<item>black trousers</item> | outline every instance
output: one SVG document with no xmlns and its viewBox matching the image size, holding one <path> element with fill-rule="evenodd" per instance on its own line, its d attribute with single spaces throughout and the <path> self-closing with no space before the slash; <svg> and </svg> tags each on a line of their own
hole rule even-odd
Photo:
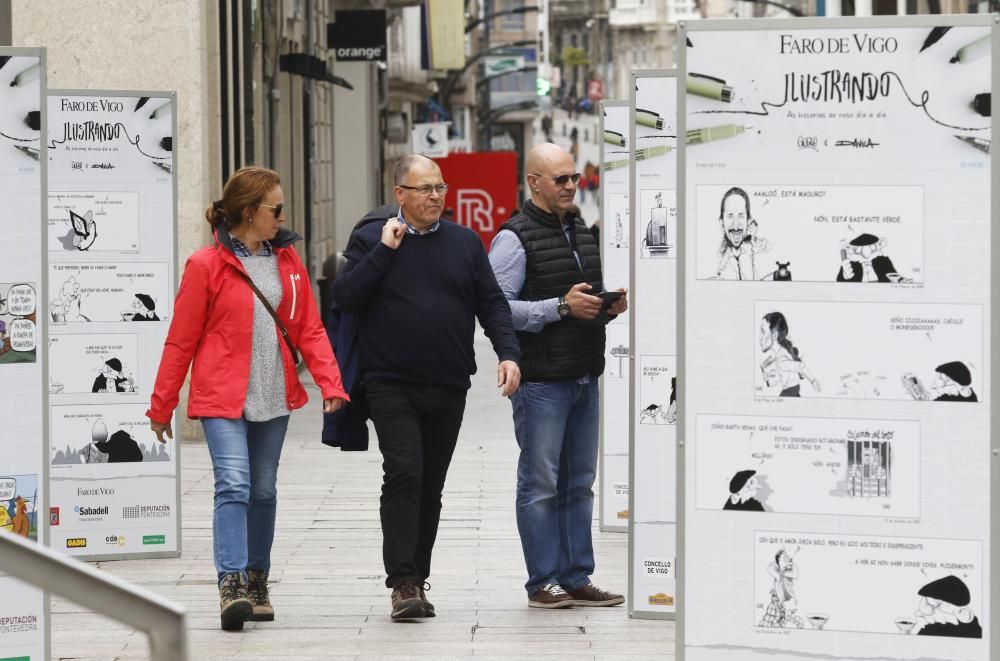
<svg viewBox="0 0 1000 661">
<path fill-rule="evenodd" d="M 404 580 L 425 581 L 430 573 L 431 557 L 440 519 L 442 491 L 463 418 L 467 392 L 465 388 L 429 386 L 395 381 L 378 380 L 366 382 L 368 401 L 383 458 L 383 479 L 380 514 L 383 537 L 383 557 L 388 587 L 394 587 Z"/>
</svg>

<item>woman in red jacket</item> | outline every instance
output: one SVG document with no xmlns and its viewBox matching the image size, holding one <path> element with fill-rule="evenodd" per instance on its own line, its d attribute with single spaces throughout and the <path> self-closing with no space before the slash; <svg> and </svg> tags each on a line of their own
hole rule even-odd
<svg viewBox="0 0 1000 661">
<path fill-rule="evenodd" d="M 282 227 L 284 202 L 278 174 L 265 168 L 247 167 L 235 172 L 225 186 L 223 197 L 205 211 L 215 235 L 215 243 L 194 253 L 186 263 L 147 416 L 160 442 L 173 437 L 170 425 L 179 390 L 193 361 L 187 416 L 202 421 L 213 465 L 215 480 L 213 529 L 215 566 L 218 572 L 222 629 L 240 630 L 245 620 L 273 620 L 275 614 L 268 597 L 267 582 L 275 523 L 277 466 L 291 411 L 306 404 L 307 396 L 297 374 L 293 349 L 300 351 L 324 398 L 323 412 L 334 412 L 349 399 L 342 385 L 339 369 L 320 319 L 306 270 L 292 245 L 301 237 Z"/>
</svg>

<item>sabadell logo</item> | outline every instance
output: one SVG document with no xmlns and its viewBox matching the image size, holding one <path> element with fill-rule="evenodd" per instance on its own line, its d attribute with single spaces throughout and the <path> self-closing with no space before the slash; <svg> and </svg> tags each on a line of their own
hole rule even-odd
<svg viewBox="0 0 1000 661">
<path fill-rule="evenodd" d="M 109 514 L 109 506 L 98 507 L 80 506 L 74 506 L 74 512 L 79 516 L 105 516 Z"/>
</svg>

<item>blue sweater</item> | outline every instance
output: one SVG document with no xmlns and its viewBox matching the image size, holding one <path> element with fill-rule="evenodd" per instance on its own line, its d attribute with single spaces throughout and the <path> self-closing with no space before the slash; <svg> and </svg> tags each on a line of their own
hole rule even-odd
<svg viewBox="0 0 1000 661">
<path fill-rule="evenodd" d="M 520 348 L 513 329 L 509 304 L 497 283 L 480 238 L 467 228 L 442 220 L 437 231 L 421 235 L 407 233 L 396 251 L 381 243 L 382 223 L 372 223 L 360 228 L 352 237 L 345 252 L 347 263 L 334 282 L 334 298 L 341 311 L 357 313 L 360 319 L 359 338 L 362 371 L 366 379 L 386 379 L 433 385 L 470 387 L 470 374 L 476 373 L 474 348 L 475 318 L 479 319 L 500 360 L 520 361 Z"/>
</svg>

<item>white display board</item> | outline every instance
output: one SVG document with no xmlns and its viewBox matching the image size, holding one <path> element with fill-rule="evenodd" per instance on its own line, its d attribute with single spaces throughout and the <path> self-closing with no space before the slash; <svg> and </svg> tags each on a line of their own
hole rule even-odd
<svg viewBox="0 0 1000 661">
<path fill-rule="evenodd" d="M 676 299 L 677 219 L 676 194 L 677 101 L 676 76 L 672 70 L 633 71 L 629 144 L 632 160 L 630 201 L 631 231 L 631 343 L 633 350 L 630 407 L 630 475 L 629 614 L 634 617 L 673 619 L 676 606 Z"/>
<path fill-rule="evenodd" d="M 50 360 L 48 380 L 50 437 L 49 450 L 51 546 L 70 554 L 91 559 L 177 555 L 180 550 L 178 442 L 158 443 L 145 416 L 172 312 L 176 264 L 175 99 L 171 92 L 53 91 L 48 95 L 49 173 L 46 236 L 49 259 L 50 313 L 48 317 Z"/>
<path fill-rule="evenodd" d="M 40 322 L 46 309 L 44 227 L 46 159 L 44 109 L 46 66 L 44 49 L 0 48 L 0 195 L 5 211 L 4 241 L 0 242 L 0 371 L 5 393 L 0 399 L 0 424 L 4 428 L 0 469 L 0 534 L 15 534 L 44 543 L 47 534 L 44 486 L 45 472 L 46 395 L 45 390 L 45 328 Z M 5 563 L 0 569 L 0 657 L 38 661 L 48 658 L 48 598 L 43 592 L 17 579 L 18 568 Z"/>
<path fill-rule="evenodd" d="M 992 301 L 1000 267 L 991 265 L 999 218 L 992 201 L 999 179 L 989 153 L 992 130 L 987 103 L 999 73 L 991 67 L 998 37 L 992 16 L 923 16 L 866 19 L 706 21 L 686 25 L 679 71 L 687 87 L 678 107 L 685 144 L 679 156 L 681 227 L 679 326 L 681 513 L 678 658 L 695 661 L 811 658 L 976 661 L 998 658 L 990 627 L 995 622 L 991 512 L 992 375 Z"/>
<path fill-rule="evenodd" d="M 627 533 L 629 516 L 629 430 L 628 407 L 631 352 L 629 346 L 629 314 L 618 317 L 606 326 L 605 367 L 601 385 L 600 472 L 600 530 Z M 601 102 L 602 116 L 600 127 L 602 132 L 600 177 L 601 215 L 600 236 L 604 286 L 608 291 L 629 285 L 629 153 L 626 145 L 629 133 L 629 109 L 627 101 L 610 100 Z"/>
</svg>

